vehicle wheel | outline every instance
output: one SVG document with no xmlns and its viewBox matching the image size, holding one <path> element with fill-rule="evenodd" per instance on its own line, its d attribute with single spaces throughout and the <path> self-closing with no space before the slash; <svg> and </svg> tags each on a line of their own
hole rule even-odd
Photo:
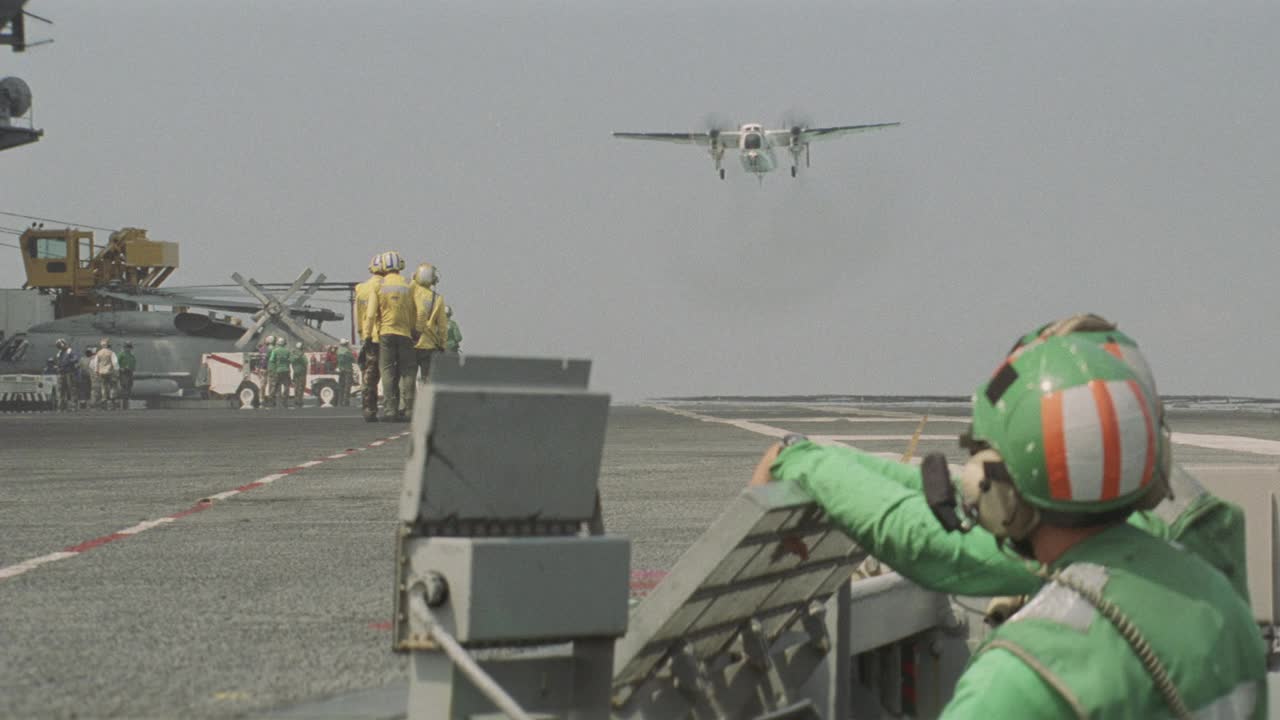
<svg viewBox="0 0 1280 720">
<path fill-rule="evenodd" d="M 323 380 L 313 385 L 312 392 L 318 399 L 321 405 L 337 406 L 338 390 L 336 383 L 328 380 Z"/>
<path fill-rule="evenodd" d="M 237 389 L 234 397 L 239 400 L 238 408 L 251 407 L 257 408 L 259 405 L 259 388 L 253 383 L 246 380 L 242 382 Z"/>
</svg>

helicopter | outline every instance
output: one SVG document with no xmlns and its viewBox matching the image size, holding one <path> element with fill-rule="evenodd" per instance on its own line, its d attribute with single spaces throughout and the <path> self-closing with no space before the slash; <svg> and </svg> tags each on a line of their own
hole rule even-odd
<svg viewBox="0 0 1280 720">
<path fill-rule="evenodd" d="M 19 243 L 27 275 L 26 288 L 54 295 L 55 319 L 33 326 L 0 342 L 0 374 L 44 374 L 58 339 L 64 340 L 77 352 L 97 347 L 101 339 L 109 337 L 115 350 L 131 342 L 138 362 L 131 397 L 182 396 L 195 391 L 203 354 L 252 350 L 268 335 L 285 338 L 291 347 L 300 342 L 306 350 L 318 350 L 339 344 L 339 339 L 321 329 L 322 322 L 343 320 L 343 314 L 306 304 L 320 291 L 350 291 L 351 283 L 326 283 L 323 273 L 308 285 L 313 271 L 306 269 L 290 284 L 263 284 L 234 272 L 231 278 L 248 298 L 200 297 L 197 293 L 221 294 L 226 285 L 167 289 L 159 287 L 178 265 L 178 249 L 176 243 L 151 241 L 140 228 L 126 228 L 113 232 L 105 245 L 97 244 L 89 231 L 34 227 L 21 234 Z M 251 314 L 249 323 L 225 313 Z M 162 305 L 170 310 L 151 309 Z"/>
</svg>

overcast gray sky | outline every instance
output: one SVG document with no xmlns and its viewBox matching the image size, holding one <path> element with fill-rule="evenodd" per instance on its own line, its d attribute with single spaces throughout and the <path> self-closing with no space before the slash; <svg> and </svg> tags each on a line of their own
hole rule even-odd
<svg viewBox="0 0 1280 720">
<path fill-rule="evenodd" d="M 236 269 L 266 280 L 290 280 L 307 264 L 335 279 L 362 279 L 369 255 L 389 248 L 438 265 L 471 353 L 589 356 L 596 361 L 593 384 L 624 400 L 677 393 L 969 393 L 1020 332 L 1060 315 L 1088 309 L 1115 319 L 1145 347 L 1163 392 L 1275 395 L 1280 155 L 1279 4 L 1262 2 L 637 2 L 392 2 L 31 0 L 28 8 L 58 23 L 31 29 L 57 42 L 22 54 L 0 54 L 0 75 L 19 75 L 32 85 L 42 142 L 0 154 L 0 209 L 94 224 L 147 227 L 154 238 L 181 242 L 182 267 L 171 284 L 222 282 Z M 704 152 L 690 147 L 615 141 L 609 131 L 702 131 L 706 115 L 772 124 L 797 111 L 820 124 L 902 121 L 903 127 L 813 145 L 813 168 L 798 181 L 776 172 L 760 186 L 733 161 L 722 183 Z M 22 282 L 16 251 L 1 247 L 0 287 Z"/>
</svg>

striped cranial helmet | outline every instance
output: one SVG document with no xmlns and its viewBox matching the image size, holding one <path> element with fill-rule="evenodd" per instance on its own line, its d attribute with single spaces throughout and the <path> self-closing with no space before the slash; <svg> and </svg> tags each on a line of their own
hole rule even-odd
<svg viewBox="0 0 1280 720">
<path fill-rule="evenodd" d="M 1011 354 L 1045 338 L 1070 336 L 1096 343 L 1109 353 L 1123 361 L 1131 367 L 1156 405 L 1157 415 L 1163 417 L 1163 406 L 1158 394 L 1152 371 L 1136 342 L 1112 323 L 1098 315 L 1089 312 L 1070 316 L 1043 326 L 1037 330 L 1020 337 Z"/>
<path fill-rule="evenodd" d="M 419 285 L 423 287 L 430 287 L 436 284 L 439 278 L 437 269 L 432 265 L 428 263 L 422 263 L 416 269 L 413 276 L 414 281 Z"/>
<path fill-rule="evenodd" d="M 997 451 L 1010 480 L 1026 503 L 1047 511 L 1077 515 L 1103 513 L 1135 505 L 1145 498 L 1155 475 L 1165 436 L 1158 431 L 1155 400 L 1151 397 L 1149 387 L 1132 367 L 1093 341 L 1070 334 L 1044 337 L 1015 350 L 988 381 L 978 388 L 974 398 L 972 441 Z"/>
<path fill-rule="evenodd" d="M 397 251 L 389 251 L 381 254 L 381 259 L 383 266 L 385 272 L 398 272 L 404 269 L 406 264 L 402 256 Z"/>
<path fill-rule="evenodd" d="M 369 266 L 369 271 L 373 274 L 380 275 L 385 274 L 386 270 L 383 260 L 384 258 L 384 254 L 380 253 L 372 257 Z"/>
</svg>

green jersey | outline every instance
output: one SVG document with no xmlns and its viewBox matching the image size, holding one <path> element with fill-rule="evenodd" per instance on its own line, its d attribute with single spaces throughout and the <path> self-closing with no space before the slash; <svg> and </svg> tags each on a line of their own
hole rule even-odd
<svg viewBox="0 0 1280 720">
<path fill-rule="evenodd" d="M 132 352 L 128 350 L 124 350 L 118 354 L 118 363 L 120 371 L 134 371 L 136 368 L 136 359 Z"/>
<path fill-rule="evenodd" d="M 454 320 L 450 319 L 446 342 L 446 350 L 450 352 L 457 352 L 462 341 L 462 335 L 458 325 Z"/>
<path fill-rule="evenodd" d="M 307 372 L 309 359 L 303 350 L 295 349 L 290 352 L 289 359 L 289 364 L 292 368 L 295 374 L 301 374 Z"/>
<path fill-rule="evenodd" d="M 1126 524 L 1119 524 L 1072 546 L 1051 566 L 1072 583 L 1097 593 L 1118 609 L 1163 665 L 1180 700 L 1195 717 L 1267 718 L 1266 650 L 1250 609 L 1221 574 L 1183 549 Z M 1052 581 L 998 629 L 975 654 L 942 718 L 1147 718 L 1172 716 L 1171 708 L 1128 640 L 1087 599 L 1065 584 Z"/>
<path fill-rule="evenodd" d="M 354 355 L 349 347 L 345 346 L 340 346 L 336 353 L 338 370 L 341 372 L 348 372 L 352 371 L 354 362 Z"/>
<path fill-rule="evenodd" d="M 283 372 L 288 372 L 289 368 L 289 362 L 290 352 L 286 347 L 277 346 L 271 350 L 268 360 L 268 371 L 273 374 Z"/>
</svg>

